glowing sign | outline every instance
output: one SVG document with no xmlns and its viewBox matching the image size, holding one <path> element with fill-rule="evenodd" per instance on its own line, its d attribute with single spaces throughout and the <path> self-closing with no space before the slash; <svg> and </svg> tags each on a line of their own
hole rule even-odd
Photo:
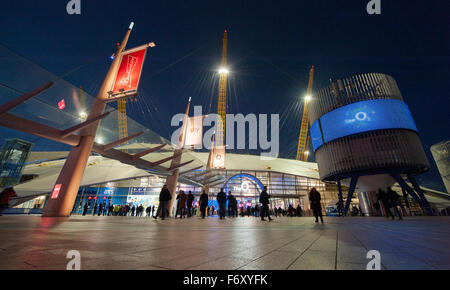
<svg viewBox="0 0 450 290">
<path fill-rule="evenodd" d="M 53 191 L 52 192 L 51 199 L 55 199 L 58 198 L 59 193 L 62 185 L 60 184 L 56 184 L 54 187 Z"/>
<path fill-rule="evenodd" d="M 317 147 L 318 148 L 323 145 L 322 135 L 320 131 L 319 122 L 319 120 L 318 120 L 312 124 L 310 128 L 311 142 L 312 140 L 313 147 L 315 151 Z"/>
<path fill-rule="evenodd" d="M 247 178 L 254 182 L 259 187 L 260 191 L 262 191 L 264 186 L 260 180 L 254 176 L 249 174 L 243 173 L 239 174 L 238 174 L 231 177 L 227 180 L 224 186 L 225 192 L 228 192 L 229 188 L 228 187 L 229 183 L 233 180 L 237 178 Z M 246 182 L 248 181 L 243 181 Z"/>
<path fill-rule="evenodd" d="M 234 191 L 241 191 L 248 192 L 250 190 L 250 186 L 248 182 L 246 181 L 244 181 L 242 182 L 240 187 L 233 187 Z"/>
<path fill-rule="evenodd" d="M 146 53 L 146 47 L 142 48 L 123 53 L 119 68 L 117 74 L 113 87 L 112 92 L 113 96 L 115 94 L 126 93 L 132 91 L 137 91 L 138 86 L 141 74 Z"/>
<path fill-rule="evenodd" d="M 314 151 L 325 143 L 332 141 L 336 139 L 355 134 L 377 130 L 388 129 L 405 129 L 414 131 L 418 131 L 408 107 L 403 101 L 392 99 L 379 99 L 375 100 L 363 101 L 343 106 L 324 115 L 313 123 L 310 130 Z"/>
<path fill-rule="evenodd" d="M 63 98 L 62 100 L 58 102 L 58 107 L 61 111 L 62 110 L 64 109 L 66 105 L 65 106 L 65 101 Z"/>
</svg>

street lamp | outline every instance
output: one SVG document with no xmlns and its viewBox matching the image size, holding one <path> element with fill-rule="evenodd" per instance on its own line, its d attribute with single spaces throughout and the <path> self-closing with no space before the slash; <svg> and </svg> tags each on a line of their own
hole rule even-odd
<svg viewBox="0 0 450 290">
<path fill-rule="evenodd" d="M 218 74 L 228 74 L 229 72 L 228 68 L 224 67 L 220 67 L 218 72 L 220 73 Z"/>
<path fill-rule="evenodd" d="M 304 98 L 306 102 L 309 102 L 312 98 L 312 96 L 310 95 L 306 95 Z"/>
<path fill-rule="evenodd" d="M 83 111 L 79 113 L 79 116 L 81 120 L 85 121 L 87 118 L 87 113 Z"/>
</svg>

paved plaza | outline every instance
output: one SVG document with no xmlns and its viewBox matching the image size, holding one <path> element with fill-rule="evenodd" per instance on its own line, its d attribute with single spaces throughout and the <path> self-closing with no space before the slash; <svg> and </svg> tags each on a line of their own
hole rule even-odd
<svg viewBox="0 0 450 290">
<path fill-rule="evenodd" d="M 222 221 L 214 217 L 203 220 L 199 218 L 156 220 L 145 217 L 113 217 L 73 216 L 69 218 L 42 218 L 38 216 L 1 216 L 0 221 L 0 269 L 66 269 L 67 261 L 66 255 L 69 250 L 78 250 L 81 254 L 81 269 L 179 269 L 272 270 L 335 269 L 339 270 L 356 269 L 365 269 L 368 262 L 366 255 L 369 250 L 378 250 L 381 254 L 382 269 L 450 269 L 450 217 L 410 217 L 403 221 L 393 221 L 378 217 L 325 218 L 325 224 L 315 224 L 312 217 L 294 218 L 278 218 L 271 222 L 263 222 L 254 217 L 227 219 Z"/>
</svg>

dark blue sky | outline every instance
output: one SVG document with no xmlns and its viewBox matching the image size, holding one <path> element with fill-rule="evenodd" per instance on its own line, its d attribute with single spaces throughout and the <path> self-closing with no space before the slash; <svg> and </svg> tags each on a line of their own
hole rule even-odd
<svg viewBox="0 0 450 290">
<path fill-rule="evenodd" d="M 115 43 L 121 40 L 131 20 L 136 24 L 127 47 L 133 47 L 153 40 L 159 45 L 150 51 L 141 82 L 141 101 L 128 105 L 131 116 L 168 139 L 171 132 L 169 124 L 172 115 L 183 110 L 188 96 L 192 96 L 194 103 L 206 106 L 207 110 L 216 111 L 217 79 L 213 73 L 220 63 L 221 38 L 224 29 L 229 30 L 229 61 L 232 72 L 230 76 L 228 112 L 233 113 L 281 113 L 281 157 L 294 158 L 300 119 L 298 101 L 306 89 L 308 73 L 311 64 L 316 66 L 315 89 L 325 86 L 329 79 L 367 72 L 378 72 L 390 74 L 395 78 L 420 130 L 422 141 L 433 169 L 419 178 L 424 185 L 443 190 L 443 186 L 429 151 L 430 145 L 449 138 L 449 2 L 445 0 L 417 1 L 382 0 L 382 15 L 368 15 L 365 8 L 368 0 L 261 1 L 150 1 L 82 0 L 82 15 L 67 15 L 65 7 L 68 0 L 52 1 L 48 0 L 32 1 L 16 0 L 3 3 L 0 24 L 1 42 L 52 72 L 59 75 L 79 65 L 92 61 L 88 66 L 65 78 L 77 85 L 83 85 L 92 95 L 106 72 Z"/>
</svg>

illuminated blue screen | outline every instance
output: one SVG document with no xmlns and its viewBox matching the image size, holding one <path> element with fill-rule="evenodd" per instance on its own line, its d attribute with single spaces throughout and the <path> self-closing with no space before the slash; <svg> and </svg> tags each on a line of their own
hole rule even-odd
<svg viewBox="0 0 450 290">
<path fill-rule="evenodd" d="M 321 134 L 319 127 L 318 120 L 311 125 L 311 135 L 313 142 L 314 151 L 322 145 L 322 139 L 326 143 L 339 138 L 354 134 L 376 130 L 387 129 L 406 129 L 418 131 L 408 107 L 403 101 L 391 99 L 380 99 L 376 100 L 362 101 L 341 107 L 326 114 L 320 118 L 320 124 L 322 128 L 323 136 Z M 319 140 L 314 145 L 314 140 Z"/>
<path fill-rule="evenodd" d="M 321 134 L 318 120 L 312 124 L 310 128 L 310 130 L 311 140 L 313 145 L 314 151 L 319 147 L 323 145 L 322 136 Z"/>
</svg>

